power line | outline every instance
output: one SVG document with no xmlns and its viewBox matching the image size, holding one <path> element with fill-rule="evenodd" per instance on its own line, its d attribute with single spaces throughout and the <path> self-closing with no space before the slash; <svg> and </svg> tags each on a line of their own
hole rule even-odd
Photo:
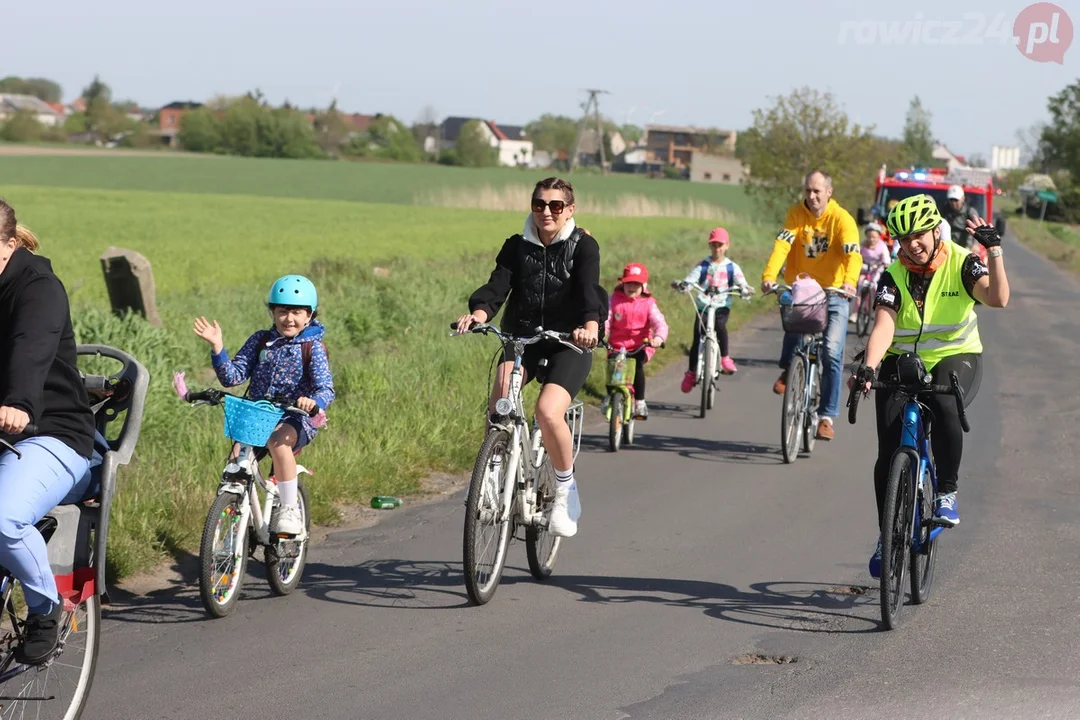
<svg viewBox="0 0 1080 720">
<path fill-rule="evenodd" d="M 610 92 L 602 89 L 587 89 L 582 91 L 589 93 L 589 98 L 583 106 L 584 113 L 579 123 L 577 136 L 574 151 L 570 159 L 570 171 L 572 172 L 577 164 L 582 142 L 591 111 L 595 120 L 595 126 L 599 148 L 601 171 L 606 175 L 606 154 L 604 146 L 604 137 L 598 99 L 599 94 L 610 94 Z"/>
</svg>

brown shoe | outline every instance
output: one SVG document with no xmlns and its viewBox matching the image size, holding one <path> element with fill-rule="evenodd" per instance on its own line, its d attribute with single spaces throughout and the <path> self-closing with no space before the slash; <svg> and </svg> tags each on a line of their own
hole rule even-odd
<svg viewBox="0 0 1080 720">
<path fill-rule="evenodd" d="M 786 389 L 787 371 L 784 370 L 773 386 L 773 392 L 778 395 L 783 395 Z"/>
<path fill-rule="evenodd" d="M 818 424 L 816 432 L 816 438 L 827 441 L 834 439 L 835 435 L 834 429 L 831 422 L 826 419 L 821 419 Z"/>
</svg>

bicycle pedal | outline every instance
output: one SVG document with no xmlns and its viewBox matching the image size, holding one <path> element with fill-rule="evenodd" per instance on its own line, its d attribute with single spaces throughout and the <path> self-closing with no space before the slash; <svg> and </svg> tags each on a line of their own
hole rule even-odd
<svg viewBox="0 0 1080 720">
<path fill-rule="evenodd" d="M 922 521 L 921 523 L 922 527 L 927 527 L 932 528 L 937 527 L 947 529 L 951 529 L 955 527 L 955 525 L 945 520 L 937 518 L 930 518 Z"/>
</svg>

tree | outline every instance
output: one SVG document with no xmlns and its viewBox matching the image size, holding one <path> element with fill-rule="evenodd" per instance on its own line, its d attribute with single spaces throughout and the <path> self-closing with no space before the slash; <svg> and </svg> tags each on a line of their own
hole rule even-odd
<svg viewBox="0 0 1080 720">
<path fill-rule="evenodd" d="M 457 164 L 468 167 L 490 167 L 498 164 L 498 150 L 491 146 L 481 127 L 480 120 L 471 120 L 463 125 L 455 145 L 455 155 Z"/>
<path fill-rule="evenodd" d="M 60 85 L 51 80 L 43 78 L 20 78 L 13 75 L 0 79 L 0 93 L 31 95 L 47 102 L 56 103 L 60 102 L 62 95 L 62 90 Z"/>
<path fill-rule="evenodd" d="M 931 126 L 931 113 L 923 106 L 919 97 L 915 96 L 911 102 L 905 121 L 903 140 L 907 163 L 925 166 L 931 164 L 934 144 Z"/>
<path fill-rule="evenodd" d="M 970 167 L 982 168 L 989 167 L 989 163 L 985 155 L 979 153 L 975 153 L 968 156 L 967 161 Z"/>
<path fill-rule="evenodd" d="M 392 116 L 378 116 L 371 123 L 366 131 L 352 139 L 348 149 L 350 154 L 362 157 L 409 162 L 419 162 L 423 160 L 423 152 L 414 135 L 403 123 Z"/>
<path fill-rule="evenodd" d="M 96 74 L 90 85 L 84 88 L 81 96 L 86 102 L 87 131 L 102 137 L 109 137 L 129 128 L 130 122 L 123 112 L 112 105 L 111 98 L 111 89 Z"/>
<path fill-rule="evenodd" d="M 28 110 L 21 109 L 13 113 L 8 118 L 0 127 L 0 139 L 12 142 L 33 142 L 40 139 L 45 128 L 39 123 L 34 113 Z"/>
<path fill-rule="evenodd" d="M 1044 172 L 1064 170 L 1069 172 L 1074 182 L 1080 181 L 1080 79 L 1050 98 L 1047 103 L 1050 119 L 1040 131 L 1037 150 L 1037 163 Z"/>
<path fill-rule="evenodd" d="M 208 107 L 204 106 L 185 113 L 180 117 L 180 127 L 177 138 L 182 148 L 194 152 L 213 153 L 222 151 L 222 141 L 219 121 Z"/>
<path fill-rule="evenodd" d="M 345 117 L 337 108 L 336 98 L 325 113 L 315 113 L 315 129 L 316 141 L 324 152 L 335 157 L 340 154 L 348 142 L 351 128 Z"/>
<path fill-rule="evenodd" d="M 799 198 L 806 172 L 816 168 L 829 172 L 833 179 L 834 197 L 848 208 L 870 199 L 877 169 L 884 162 L 895 161 L 889 156 L 897 153 L 897 144 L 872 135 L 873 128 L 852 124 L 831 94 L 804 87 L 793 91 L 790 95 L 777 98 L 771 107 L 754 110 L 752 126 L 740 136 L 738 152 L 751 171 L 744 179 L 748 194 L 778 218 Z"/>
<path fill-rule="evenodd" d="M 619 132 L 628 144 L 634 144 L 641 140 L 644 136 L 644 129 L 634 124 L 625 124 L 619 127 Z"/>
<path fill-rule="evenodd" d="M 545 114 L 540 118 L 526 125 L 525 130 L 528 137 L 533 141 L 534 149 L 545 151 L 553 155 L 560 152 L 570 154 L 574 152 L 578 129 L 578 121 L 569 117 Z"/>
</svg>

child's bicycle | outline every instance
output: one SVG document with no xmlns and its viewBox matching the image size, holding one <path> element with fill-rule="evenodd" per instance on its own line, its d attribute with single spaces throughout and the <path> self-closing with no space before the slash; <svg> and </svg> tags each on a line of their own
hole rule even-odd
<svg viewBox="0 0 1080 720">
<path fill-rule="evenodd" d="M 555 474 L 542 442 L 541 431 L 534 416 L 531 432 L 526 417 L 522 392 L 522 357 L 527 346 L 542 341 L 558 342 L 580 353 L 587 352 L 570 341 L 570 334 L 538 329 L 535 336 L 524 338 L 510 336 L 487 324 L 477 324 L 464 334 L 492 334 L 501 341 L 500 354 L 508 346 L 515 353 L 508 394 L 496 402 L 494 417 L 489 420 L 487 433 L 476 459 L 465 504 L 463 563 L 467 593 L 473 604 L 480 605 L 489 602 L 497 589 L 506 561 L 510 539 L 516 539 L 518 528 L 524 528 L 529 569 L 536 580 L 543 580 L 551 575 L 562 540 L 548 531 L 550 511 L 555 495 Z M 574 459 L 579 451 L 584 414 L 582 401 L 574 400 L 567 409 L 566 420 L 574 437 Z M 541 361 L 537 379 L 542 382 L 546 363 Z"/>
<path fill-rule="evenodd" d="M 886 380 L 874 380 L 870 389 L 896 393 L 905 400 L 901 416 L 903 425 L 901 443 L 891 458 L 881 525 L 882 555 L 881 559 L 880 600 L 882 620 L 885 628 L 891 630 L 898 626 L 903 604 L 905 574 L 910 564 L 910 593 L 913 604 L 922 604 L 929 598 L 936 558 L 936 540 L 941 531 L 953 526 L 934 517 L 934 501 L 937 491 L 936 471 L 930 449 L 931 413 L 923 399 L 929 394 L 950 394 L 955 397 L 961 425 L 965 433 L 971 429 L 964 410 L 963 394 L 956 373 L 950 373 L 950 385 L 933 385 L 931 376 L 918 354 L 906 353 L 898 357 L 896 377 Z M 862 387 L 857 384 L 852 387 L 848 402 L 850 424 L 855 424 Z"/>
<path fill-rule="evenodd" d="M 271 534 L 269 529 L 279 502 L 275 477 L 263 477 L 258 464 L 269 453 L 264 447 L 285 412 L 309 414 L 295 406 L 295 399 L 279 398 L 254 402 L 220 390 L 209 389 L 189 393 L 179 372 L 174 381 L 178 396 L 192 405 L 224 405 L 225 435 L 239 444 L 236 455 L 227 461 L 215 499 L 207 515 L 200 546 L 200 596 L 205 609 L 212 617 L 221 618 L 231 613 L 238 599 L 249 555 L 254 557 L 256 549 L 261 546 L 270 590 L 280 597 L 291 593 L 300 583 L 305 563 L 310 526 L 309 503 L 302 476 L 311 472 L 298 463 L 298 502 L 305 530 L 299 535 Z"/>
<path fill-rule="evenodd" d="M 873 319 L 873 311 L 874 295 L 878 279 L 885 268 L 880 265 L 876 264 L 864 269 L 860 276 L 856 297 L 855 313 L 856 317 L 856 333 L 859 338 L 869 335 Z"/>
<path fill-rule="evenodd" d="M 90 398 L 96 432 L 95 451 L 101 455 L 101 463 L 91 468 L 91 482 L 86 496 L 75 503 L 56 507 L 35 525 L 47 544 L 48 558 L 63 605 L 57 651 L 51 658 L 35 666 L 18 664 L 13 654 L 25 636 L 26 611 L 21 583 L 0 567 L 0 718 L 60 718 L 74 720 L 80 717 L 91 689 L 102 632 L 101 605 L 109 602 L 105 574 L 107 541 L 111 503 L 116 491 L 116 473 L 119 466 L 128 464 L 139 437 L 149 379 L 148 371 L 135 359 L 115 348 L 93 345 L 78 345 L 78 356 L 107 358 L 123 366 L 111 375 L 83 375 L 83 381 Z M 0 439 L 0 445 L 21 459 L 19 452 Z M 28 425 L 25 435 L 35 435 L 38 429 Z M 113 439 L 114 421 L 119 421 L 120 429 Z"/>
<path fill-rule="evenodd" d="M 713 408 L 715 393 L 720 374 L 720 353 L 715 321 L 716 311 L 725 305 L 729 295 L 738 293 L 740 297 L 748 302 L 750 298 L 738 286 L 723 290 L 713 287 L 702 290 L 699 286 L 681 281 L 672 281 L 671 287 L 681 293 L 689 293 L 702 327 L 700 335 L 695 374 L 695 385 L 701 384 L 701 399 L 699 417 L 704 419 L 708 410 Z M 698 300 L 704 305 L 704 309 L 698 309 Z"/>
<path fill-rule="evenodd" d="M 835 294 L 850 300 L 851 296 L 835 288 L 823 288 L 823 293 L 811 303 L 801 304 L 791 304 L 790 292 L 792 287 L 778 282 L 770 292 L 777 294 L 781 312 L 782 326 L 786 332 L 801 333 L 803 337 L 794 354 L 788 367 L 786 387 L 783 397 L 781 425 L 782 452 L 785 463 L 790 464 L 797 459 L 800 448 L 807 454 L 811 454 L 816 444 L 817 408 L 819 403 L 821 382 L 824 369 L 823 359 L 824 345 L 823 333 L 826 326 L 829 294 Z M 824 318 L 819 325 L 809 328 L 801 324 L 805 320 L 795 319 L 795 311 L 810 311 L 815 308 L 820 310 Z"/>
<path fill-rule="evenodd" d="M 617 452 L 624 441 L 628 445 L 633 445 L 635 421 L 639 418 L 634 413 L 635 397 L 633 383 L 636 372 L 644 372 L 644 368 L 637 363 L 636 358 L 628 357 L 626 347 L 622 346 L 617 352 L 609 352 L 607 368 L 607 393 L 605 414 L 609 422 L 609 445 L 612 452 Z"/>
</svg>

